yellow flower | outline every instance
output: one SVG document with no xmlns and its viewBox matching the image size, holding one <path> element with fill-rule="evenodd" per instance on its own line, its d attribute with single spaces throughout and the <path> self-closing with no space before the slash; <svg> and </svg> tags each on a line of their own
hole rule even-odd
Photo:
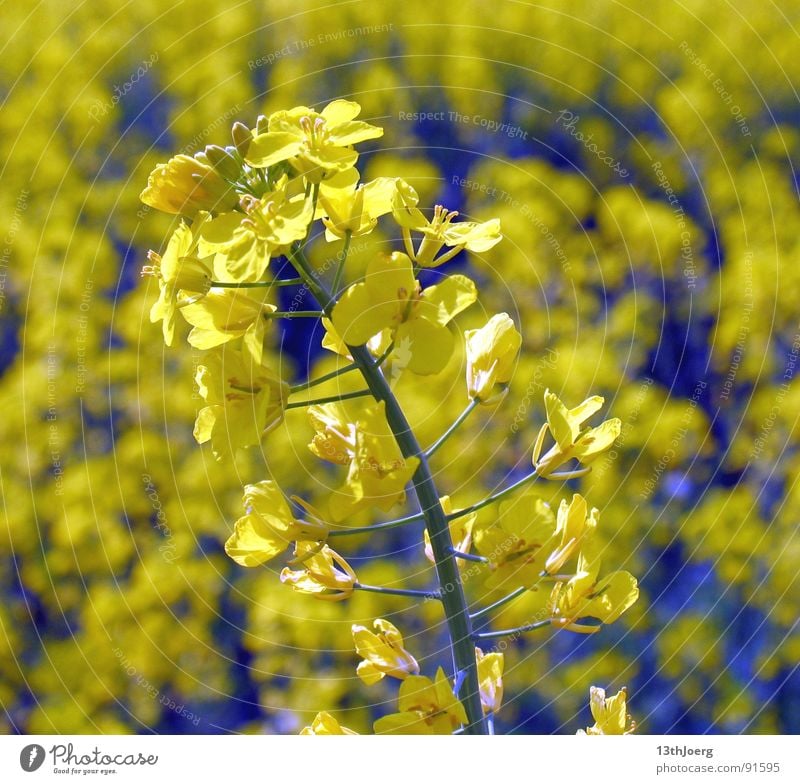
<svg viewBox="0 0 800 784">
<path fill-rule="evenodd" d="M 300 735 L 359 735 L 355 731 L 343 726 L 329 713 L 322 711 L 317 714 L 311 725 L 307 726 L 301 730 Z"/>
<path fill-rule="evenodd" d="M 303 568 L 294 571 L 287 567 L 282 570 L 280 576 L 281 582 L 289 584 L 296 591 L 308 594 L 318 599 L 330 601 L 341 601 L 352 595 L 357 581 L 355 573 L 343 557 L 326 545 L 310 541 L 298 541 L 295 547 L 295 562 L 301 564 Z"/>
<path fill-rule="evenodd" d="M 409 482 L 419 463 L 418 458 L 404 458 L 385 418 L 385 405 L 383 401 L 375 404 L 350 406 L 340 403 L 323 404 L 310 407 L 307 414 L 316 432 L 309 447 L 316 455 L 327 461 L 342 465 L 349 465 L 348 477 L 343 487 L 333 493 L 330 500 L 330 512 L 332 519 L 338 522 L 362 509 L 376 506 L 384 511 L 405 498 L 405 485 Z"/>
<path fill-rule="evenodd" d="M 383 619 L 376 619 L 373 624 L 377 634 L 363 626 L 355 624 L 351 627 L 356 651 L 364 660 L 358 664 L 357 674 L 366 685 L 373 685 L 388 675 L 402 680 L 411 675 L 418 675 L 419 666 L 415 658 L 405 649 L 402 636 L 394 625 Z"/>
<path fill-rule="evenodd" d="M 611 446 L 621 432 L 621 421 L 615 418 L 607 420 L 597 427 L 581 429 L 582 424 L 602 407 L 604 400 L 601 396 L 590 397 L 574 409 L 568 409 L 554 394 L 547 390 L 544 397 L 548 420 L 540 430 L 533 451 L 533 464 L 540 476 L 547 478 L 559 467 L 574 458 L 586 466 Z M 556 444 L 540 459 L 544 439 L 549 429 Z M 576 476 L 586 472 L 582 471 L 568 474 Z"/>
<path fill-rule="evenodd" d="M 462 553 L 469 553 L 471 547 L 473 527 L 477 516 L 477 511 L 448 521 L 451 538 L 455 550 Z M 431 562 L 436 563 L 432 548 L 429 534 L 426 528 L 424 532 L 424 550 L 426 558 Z M 450 496 L 442 496 L 440 500 L 444 513 L 448 516 L 454 512 Z M 464 560 L 458 559 L 459 565 L 463 564 Z"/>
<path fill-rule="evenodd" d="M 483 328 L 465 332 L 467 366 L 466 373 L 467 387 L 470 398 L 477 398 L 483 402 L 492 402 L 495 385 L 508 382 L 511 378 L 515 360 L 523 339 L 508 314 L 502 313 L 493 316 Z"/>
<path fill-rule="evenodd" d="M 165 164 L 160 164 L 149 174 L 147 187 L 141 193 L 140 200 L 145 204 L 161 211 L 172 214 L 181 214 L 192 218 L 200 209 L 217 212 L 233 208 L 238 202 L 238 196 L 233 188 L 210 166 L 190 156 L 182 154 L 172 158 Z"/>
<path fill-rule="evenodd" d="M 604 689 L 592 686 L 590 690 L 590 709 L 595 722 L 594 726 L 590 727 L 585 731 L 581 730 L 576 734 L 599 735 L 627 735 L 635 731 L 636 725 L 627 711 L 627 691 L 623 687 L 615 696 L 607 697 Z"/>
<path fill-rule="evenodd" d="M 296 520 L 280 489 L 273 481 L 264 480 L 252 485 L 246 485 L 244 496 L 245 515 L 235 522 L 234 532 L 225 544 L 225 552 L 238 564 L 248 567 L 259 566 L 285 550 L 289 543 L 302 539 L 309 540 L 325 540 L 328 530 L 323 524 Z"/>
<path fill-rule="evenodd" d="M 423 267 L 437 267 L 452 258 L 464 248 L 477 253 L 488 251 L 502 239 L 499 220 L 495 219 L 482 223 L 472 222 L 452 223 L 453 219 L 458 216 L 458 212 L 448 210 L 439 205 L 434 208 L 433 220 L 429 221 L 417 207 L 418 195 L 410 185 L 400 179 L 393 201 L 393 215 L 398 224 L 402 227 L 406 250 L 416 263 Z M 411 230 L 422 232 L 423 238 L 418 249 L 414 250 L 410 234 Z M 437 257 L 438 252 L 446 245 L 450 250 Z"/>
<path fill-rule="evenodd" d="M 193 326 L 188 337 L 188 343 L 198 349 L 210 349 L 243 337 L 243 346 L 257 364 L 260 364 L 263 354 L 263 342 L 268 315 L 276 310 L 274 306 L 252 296 L 243 289 L 212 289 L 207 295 L 197 302 L 189 304 L 182 308 L 181 312 L 187 322 Z"/>
<path fill-rule="evenodd" d="M 413 372 L 424 375 L 438 373 L 444 368 L 453 350 L 453 337 L 446 324 L 476 300 L 477 294 L 473 281 L 461 275 L 448 276 L 439 283 L 422 291 L 414 275 L 412 262 L 406 254 L 396 252 L 390 256 L 380 255 L 368 264 L 364 281 L 352 285 L 342 295 L 332 313 L 332 323 L 337 336 L 347 345 L 361 345 L 388 329 L 396 343 L 407 347 L 409 352 L 407 368 Z"/>
<path fill-rule="evenodd" d="M 434 681 L 424 676 L 413 675 L 406 678 L 400 686 L 398 701 L 399 712 L 382 717 L 374 723 L 375 734 L 420 734 L 433 735 L 450 734 L 468 721 L 464 708 L 456 696 L 441 667 L 439 667 Z"/>
<path fill-rule="evenodd" d="M 378 178 L 365 184 L 357 185 L 354 181 L 340 188 L 320 188 L 318 212 L 326 229 L 326 240 L 331 241 L 344 238 L 348 232 L 353 238 L 370 233 L 376 227 L 377 219 L 391 210 L 391 202 L 397 180 L 392 178 Z"/>
<path fill-rule="evenodd" d="M 289 161 L 293 168 L 312 182 L 318 182 L 354 166 L 358 156 L 352 148 L 353 144 L 383 136 L 383 129 L 355 119 L 362 110 L 358 103 L 344 100 L 334 100 L 319 113 L 305 106 L 299 106 L 287 111 L 280 111 L 272 114 L 269 119 L 267 132 L 254 135 L 247 150 L 246 163 L 258 168 L 265 168 L 284 161 Z"/>
<path fill-rule="evenodd" d="M 549 506 L 530 492 L 525 492 L 515 499 L 500 504 L 496 521 L 478 523 L 475 529 L 475 542 L 478 552 L 489 559 L 490 574 L 485 584 L 488 589 L 502 588 L 506 590 L 513 587 L 532 587 L 539 581 L 555 532 L 555 518 Z"/>
<path fill-rule="evenodd" d="M 356 423 L 355 438 L 355 448 L 345 485 L 331 497 L 330 508 L 334 520 L 340 521 L 364 508 L 376 507 L 388 512 L 395 504 L 404 500 L 406 484 L 410 481 L 419 464 L 418 458 L 404 458 L 385 418 L 385 405 L 382 401 L 362 410 Z"/>
<path fill-rule="evenodd" d="M 206 404 L 198 413 L 194 429 L 195 440 L 201 444 L 211 440 L 213 454 L 218 459 L 228 456 L 237 448 L 258 445 L 265 433 L 281 422 L 288 395 L 288 385 L 269 369 L 254 362 L 251 356 L 234 350 L 223 351 L 219 349 L 209 353 L 198 367 L 196 377 L 199 392 Z"/>
<path fill-rule="evenodd" d="M 617 571 L 599 579 L 600 560 L 596 552 L 596 546 L 592 541 L 579 557 L 577 574 L 567 582 L 557 582 L 548 601 L 552 625 L 579 633 L 589 634 L 597 631 L 602 627 L 575 623 L 582 618 L 594 618 L 605 624 L 614 622 L 638 599 L 639 591 L 636 579 L 626 571 Z"/>
<path fill-rule="evenodd" d="M 576 554 L 584 541 L 593 534 L 597 526 L 599 512 L 597 508 L 592 508 L 587 517 L 587 503 L 581 495 L 575 494 L 569 504 L 563 499 L 557 513 L 557 527 L 556 534 L 561 537 L 558 546 L 549 556 L 545 565 L 545 570 L 550 574 L 557 573 L 571 557 Z"/>
<path fill-rule="evenodd" d="M 207 222 L 200 233 L 200 247 L 205 254 L 215 254 L 214 271 L 218 279 L 227 282 L 255 282 L 262 280 L 272 257 L 285 254 L 292 243 L 304 239 L 313 216 L 311 199 L 301 197 L 290 198 L 287 188 L 288 177 L 283 176 L 276 185 L 274 190 L 257 199 L 251 196 L 242 196 L 241 205 L 244 212 L 229 212 L 221 214 Z"/>
<path fill-rule="evenodd" d="M 504 666 L 504 655 L 500 652 L 493 652 L 486 654 L 479 648 L 475 648 L 476 655 L 480 695 L 484 713 L 496 713 L 501 707 L 504 689 L 502 677 Z"/>
<path fill-rule="evenodd" d="M 306 410 L 309 420 L 315 432 L 309 447 L 310 451 L 322 460 L 341 465 L 349 465 L 355 456 L 356 448 L 356 418 L 355 409 L 345 403 L 328 403 L 311 406 Z"/>
<path fill-rule="evenodd" d="M 174 340 L 175 318 L 178 309 L 187 305 L 206 295 L 210 291 L 211 277 L 211 270 L 205 262 L 191 255 L 196 247 L 192 232 L 182 221 L 172 234 L 163 257 L 153 251 L 148 252 L 149 265 L 142 268 L 141 275 L 156 278 L 159 286 L 159 297 L 150 310 L 150 319 L 153 324 L 161 319 L 165 344 L 171 346 Z M 192 295 L 183 299 L 179 299 L 181 293 Z"/>
</svg>

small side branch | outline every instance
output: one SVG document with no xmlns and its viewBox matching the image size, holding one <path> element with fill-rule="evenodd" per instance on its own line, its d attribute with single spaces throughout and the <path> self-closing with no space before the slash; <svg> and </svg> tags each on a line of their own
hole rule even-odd
<svg viewBox="0 0 800 784">
<path fill-rule="evenodd" d="M 447 517 L 448 521 L 459 518 L 466 515 L 483 508 L 510 495 L 518 489 L 531 481 L 538 476 L 535 468 L 534 470 L 513 484 L 506 488 L 489 496 L 481 501 L 469 506 L 451 513 Z"/>
<path fill-rule="evenodd" d="M 475 554 L 465 553 L 453 548 L 451 552 L 453 556 L 459 559 L 471 562 L 482 563 L 488 563 L 489 559 L 485 557 Z"/>
<path fill-rule="evenodd" d="M 441 596 L 439 590 L 433 590 L 427 591 L 408 589 L 398 589 L 367 585 L 356 583 L 353 589 L 382 594 L 427 599 L 433 599 L 440 600 Z"/>
<path fill-rule="evenodd" d="M 551 623 L 550 619 L 529 624 L 511 629 L 489 632 L 475 634 L 473 638 L 477 641 L 482 640 L 496 639 L 503 637 L 515 637 L 525 633 L 537 630 L 549 626 Z"/>
<path fill-rule="evenodd" d="M 244 282 L 233 282 L 211 281 L 210 286 L 213 288 L 264 288 L 283 287 L 295 285 L 305 285 L 305 282 L 301 277 L 287 279 L 275 279 L 268 281 Z"/>
<path fill-rule="evenodd" d="M 429 458 L 444 444 L 467 418 L 480 402 L 479 398 L 474 398 L 447 430 L 425 453 L 426 457 Z"/>
<path fill-rule="evenodd" d="M 300 392 L 321 384 L 357 369 L 355 363 L 328 373 L 318 378 L 297 384 L 290 387 L 290 393 Z"/>
<path fill-rule="evenodd" d="M 289 409 L 305 407 L 309 406 L 342 401 L 371 395 L 370 390 L 366 389 L 355 392 L 303 401 L 288 403 L 284 408 Z"/>
<path fill-rule="evenodd" d="M 316 319 L 321 318 L 324 314 L 320 311 L 295 310 L 297 311 L 276 311 L 265 313 L 265 318 L 312 318 Z"/>
<path fill-rule="evenodd" d="M 506 596 L 490 605 L 475 612 L 470 615 L 473 620 L 484 616 L 512 601 L 526 592 L 527 588 L 521 587 L 512 592 Z"/>
</svg>

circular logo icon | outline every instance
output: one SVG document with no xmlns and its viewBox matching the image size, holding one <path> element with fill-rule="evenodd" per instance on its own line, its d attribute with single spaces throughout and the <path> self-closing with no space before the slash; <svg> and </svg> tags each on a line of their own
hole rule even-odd
<svg viewBox="0 0 800 784">
<path fill-rule="evenodd" d="M 45 750 L 40 744 L 31 744 L 24 747 L 20 754 L 20 764 L 23 770 L 27 772 L 32 772 L 38 770 L 43 763 L 45 758 Z"/>
</svg>

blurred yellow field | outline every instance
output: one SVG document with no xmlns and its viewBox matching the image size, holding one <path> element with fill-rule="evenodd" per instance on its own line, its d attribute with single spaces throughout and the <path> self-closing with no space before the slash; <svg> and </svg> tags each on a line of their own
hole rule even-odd
<svg viewBox="0 0 800 784">
<path fill-rule="evenodd" d="M 208 2 L 62 5 L 48 0 L 33 7 L 3 2 L 0 73 L 0 421 L 0 729 L 5 733 L 332 733 L 488 731 L 527 734 L 636 731 L 658 733 L 799 733 L 797 494 L 800 326 L 798 3 L 511 1 L 440 6 L 419 2 Z M 461 587 L 471 635 L 458 640 Z M 420 450 L 403 434 L 396 402 Z"/>
</svg>

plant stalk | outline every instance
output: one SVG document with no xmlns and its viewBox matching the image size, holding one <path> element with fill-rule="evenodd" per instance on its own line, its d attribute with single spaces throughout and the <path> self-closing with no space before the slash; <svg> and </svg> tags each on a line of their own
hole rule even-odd
<svg viewBox="0 0 800 784">
<path fill-rule="evenodd" d="M 457 695 L 464 706 L 468 721 L 464 729 L 465 734 L 487 734 L 481 702 L 471 621 L 456 559 L 452 554 L 453 546 L 447 518 L 439 500 L 439 494 L 433 479 L 424 450 L 420 446 L 399 403 L 379 367 L 365 346 L 347 346 L 375 400 L 384 402 L 387 419 L 404 459 L 416 458 L 420 463 L 411 479 L 431 542 L 442 602 L 451 641 L 456 679 L 462 681 Z M 300 248 L 290 256 L 328 318 L 336 301 L 318 277 Z"/>
</svg>

